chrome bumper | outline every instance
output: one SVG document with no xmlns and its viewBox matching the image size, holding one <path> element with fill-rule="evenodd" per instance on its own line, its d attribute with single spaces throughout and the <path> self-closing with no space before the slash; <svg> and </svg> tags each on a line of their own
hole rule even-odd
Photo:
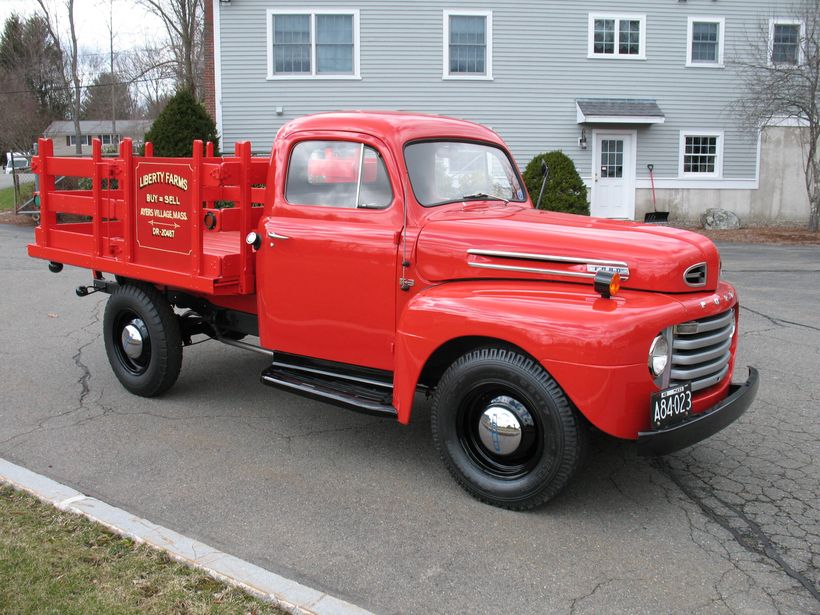
<svg viewBox="0 0 820 615">
<path fill-rule="evenodd" d="M 639 433 L 637 440 L 638 454 L 642 456 L 657 456 L 674 452 L 703 440 L 723 429 L 742 415 L 755 399 L 759 384 L 759 374 L 755 368 L 749 366 L 749 376 L 746 382 L 740 385 L 730 385 L 729 394 L 726 398 L 711 408 L 690 418 L 684 422 L 659 430 Z"/>
</svg>

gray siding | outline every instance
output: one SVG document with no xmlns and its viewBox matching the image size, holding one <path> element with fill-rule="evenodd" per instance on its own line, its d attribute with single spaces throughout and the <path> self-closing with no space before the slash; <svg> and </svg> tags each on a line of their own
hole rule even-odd
<svg viewBox="0 0 820 615">
<path fill-rule="evenodd" d="M 560 148 L 573 158 L 582 176 L 591 175 L 591 131 L 588 127 L 589 151 L 578 147 L 579 130 L 574 99 L 590 97 L 656 98 L 666 115 L 666 124 L 638 127 L 637 177 L 647 177 L 646 163 L 654 163 L 656 177 L 674 178 L 678 176 L 679 132 L 683 129 L 708 129 L 725 131 L 723 174 L 724 179 L 756 178 L 757 135 L 743 130 L 734 119 L 729 103 L 742 94 L 742 87 L 730 61 L 746 48 L 748 37 L 774 13 L 777 2 L 738 0 L 678 2 L 674 0 L 556 2 L 551 0 L 511 1 L 376 1 L 370 0 L 338 1 L 316 0 L 305 7 L 360 9 L 361 80 L 267 80 L 266 8 L 300 8 L 301 3 L 258 0 L 242 0 L 220 5 L 223 141 L 229 148 L 235 140 L 251 139 L 256 150 L 267 150 L 282 122 L 310 113 L 342 109 L 396 109 L 436 113 L 473 120 L 493 127 L 507 142 L 522 167 L 537 152 Z M 443 10 L 493 10 L 493 81 L 442 80 Z M 587 58 L 589 12 L 646 14 L 646 60 Z M 687 17 L 711 15 L 725 17 L 725 69 L 686 68 Z M 282 116 L 275 115 L 276 106 L 285 108 Z"/>
</svg>

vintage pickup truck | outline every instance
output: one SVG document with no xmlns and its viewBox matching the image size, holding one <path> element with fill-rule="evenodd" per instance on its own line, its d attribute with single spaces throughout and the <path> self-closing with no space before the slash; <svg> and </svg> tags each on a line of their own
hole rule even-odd
<svg viewBox="0 0 820 615">
<path fill-rule="evenodd" d="M 270 157 L 252 157 L 250 143 L 237 143 L 233 156 L 214 157 L 212 145 L 195 142 L 192 158 L 155 158 L 149 143 L 143 156 L 134 156 L 127 140 L 116 158 L 103 158 L 97 141 L 91 158 L 55 158 L 50 140 L 42 140 L 31 166 L 40 176 L 41 221 L 28 254 L 49 261 L 52 272 L 69 264 L 93 270 L 92 283 L 77 289 L 78 296 L 99 291 L 111 294 L 104 313 L 104 343 L 113 371 L 124 387 L 138 396 L 158 396 L 174 384 L 180 372 L 183 348 L 198 334 L 271 356 L 271 365 L 260 375 L 263 383 L 408 424 L 418 391 L 433 395 L 430 430 L 448 470 L 469 493 L 488 503 L 512 509 L 528 509 L 554 497 L 579 469 L 591 428 L 636 442 L 641 454 L 666 454 L 706 438 L 739 417 L 755 398 L 759 379 L 753 367 L 745 384 L 731 385 L 737 346 L 738 299 L 734 288 L 720 279 L 721 263 L 716 247 L 701 235 L 665 227 L 535 210 L 511 155 L 498 135 L 481 125 L 442 117 L 385 112 L 317 114 L 290 122 L 278 132 Z M 89 190 L 56 190 L 56 176 L 90 177 Z"/>
</svg>

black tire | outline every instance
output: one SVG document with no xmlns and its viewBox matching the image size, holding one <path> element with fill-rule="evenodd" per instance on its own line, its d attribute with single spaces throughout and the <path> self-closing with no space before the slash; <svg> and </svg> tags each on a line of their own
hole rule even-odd
<svg viewBox="0 0 820 615">
<path fill-rule="evenodd" d="M 115 374 L 123 386 L 133 394 L 145 397 L 154 397 L 168 390 L 176 381 L 181 368 L 182 356 L 182 345 L 180 329 L 176 315 L 167 300 L 153 286 L 129 283 L 118 287 L 108 300 L 104 315 L 104 341 L 109 361 Z M 129 326 L 133 341 L 127 345 L 124 340 L 124 333 Z"/>
<path fill-rule="evenodd" d="M 559 386 L 539 364 L 520 353 L 500 348 L 482 348 L 464 355 L 448 368 L 437 386 L 431 414 L 433 441 L 447 468 L 459 484 L 474 497 L 489 504 L 513 510 L 526 510 L 542 504 L 554 497 L 565 487 L 580 467 L 586 454 L 587 434 L 581 419 Z M 514 417 L 513 430 L 505 432 L 492 417 L 504 419 Z M 516 447 L 504 452 L 501 446 Z M 484 426 L 479 426 L 481 418 L 485 418 Z"/>
</svg>

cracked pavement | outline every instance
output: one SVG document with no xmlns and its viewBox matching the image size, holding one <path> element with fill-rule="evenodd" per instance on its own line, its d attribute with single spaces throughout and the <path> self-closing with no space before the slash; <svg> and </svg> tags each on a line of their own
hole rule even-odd
<svg viewBox="0 0 820 615">
<path fill-rule="evenodd" d="M 589 461 L 567 492 L 534 513 L 514 513 L 485 506 L 471 499 L 450 479 L 433 449 L 429 429 L 429 406 L 421 396 L 410 427 L 349 412 L 259 385 L 265 357 L 209 342 L 186 349 L 179 383 L 161 399 L 146 400 L 126 394 L 111 372 L 103 348 L 100 320 L 106 297 L 98 294 L 78 300 L 73 287 L 89 282 L 89 272 L 67 267 L 61 275 L 49 274 L 45 263 L 24 256 L 31 229 L 0 226 L 0 278 L 6 291 L 0 295 L 0 456 L 103 500 L 264 567 L 380 613 L 819 613 L 820 572 L 820 380 L 820 327 L 816 305 L 820 292 L 820 248 L 721 245 L 726 277 L 737 285 L 742 303 L 740 365 L 755 365 L 762 379 L 757 401 L 738 422 L 701 444 L 659 460 L 638 459 L 631 444 L 596 435 Z"/>
</svg>

